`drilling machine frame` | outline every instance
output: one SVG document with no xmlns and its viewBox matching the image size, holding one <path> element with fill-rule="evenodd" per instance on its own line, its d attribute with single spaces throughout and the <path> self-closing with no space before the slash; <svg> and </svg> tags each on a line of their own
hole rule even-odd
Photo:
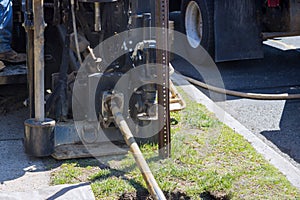
<svg viewBox="0 0 300 200">
<path fill-rule="evenodd" d="M 27 74 L 29 97 L 30 119 L 25 121 L 25 131 L 24 144 L 26 153 L 33 156 L 42 157 L 51 155 L 57 159 L 64 159 L 97 156 L 104 156 L 126 152 L 127 148 L 120 148 L 125 144 L 119 127 L 114 121 L 109 104 L 111 99 L 117 97 L 120 101 L 120 107 L 126 119 L 132 119 L 130 128 L 135 131 L 134 137 L 141 142 L 159 142 L 159 152 L 162 157 L 168 157 L 170 153 L 169 96 L 169 71 L 168 66 L 169 60 L 167 51 L 168 43 L 168 0 L 155 1 L 146 0 L 44 0 L 24 0 L 18 5 L 24 15 L 24 24 L 26 34 Z M 114 42 L 104 50 L 97 47 L 110 38 L 114 36 Z M 112 60 L 108 65 L 105 61 L 115 56 L 115 52 L 126 47 L 126 52 Z M 141 65 L 145 65 L 144 70 L 140 70 L 138 76 L 129 74 L 131 70 Z M 125 83 L 120 92 L 115 90 L 115 86 L 121 78 Z M 82 109 L 80 114 L 74 114 L 74 107 Z M 133 89 L 133 85 L 137 83 L 142 86 Z M 144 28 L 143 31 L 132 31 L 138 28 Z M 150 128 L 139 128 L 151 124 Z M 126 37 L 119 37 L 125 32 Z M 74 92 L 75 85 L 77 89 L 78 93 Z M 121 150 L 112 147 L 117 145 Z M 160 27 L 159 31 L 153 27 Z M 152 67 L 157 64 L 161 67 Z M 156 130 L 158 134 L 152 134 Z M 103 68 L 102 64 L 107 66 Z"/>
</svg>

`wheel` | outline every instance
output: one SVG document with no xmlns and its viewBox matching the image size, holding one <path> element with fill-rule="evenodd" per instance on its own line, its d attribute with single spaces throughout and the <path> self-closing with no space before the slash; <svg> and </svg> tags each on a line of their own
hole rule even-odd
<svg viewBox="0 0 300 200">
<path fill-rule="evenodd" d="M 212 55 L 214 51 L 214 34 L 213 11 L 213 0 L 183 0 L 181 6 L 182 24 L 184 24 L 184 32 L 187 37 L 188 43 L 191 47 L 195 49 L 201 45 L 205 49 Z"/>
</svg>

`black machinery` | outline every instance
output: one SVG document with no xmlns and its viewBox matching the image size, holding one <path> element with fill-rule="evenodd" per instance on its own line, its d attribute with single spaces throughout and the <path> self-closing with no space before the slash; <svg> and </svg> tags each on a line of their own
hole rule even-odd
<svg viewBox="0 0 300 200">
<path fill-rule="evenodd" d="M 168 157 L 170 152 L 169 105 L 169 75 L 167 46 L 168 48 L 168 0 L 155 1 L 146 0 L 48 0 L 44 2 L 39 0 L 24 0 L 15 2 L 15 13 L 21 18 L 20 13 L 24 13 L 24 26 L 26 31 L 27 73 L 29 92 L 30 119 L 25 121 L 25 131 L 24 144 L 26 153 L 33 156 L 40 157 L 51 155 L 58 159 L 64 159 L 106 155 L 123 153 L 129 149 L 123 148 L 125 142 L 134 154 L 136 160 L 142 172 L 151 194 L 159 199 L 163 199 L 163 195 L 157 185 L 135 141 L 141 142 L 154 141 L 159 143 L 159 152 L 162 157 Z M 21 33 L 23 28 L 19 26 L 13 40 L 19 39 L 21 48 L 24 37 Z"/>
<path fill-rule="evenodd" d="M 29 154 L 37 157 L 52 155 L 58 159 L 62 159 L 105 155 L 117 152 L 110 152 L 100 146 L 109 141 L 114 145 L 123 139 L 109 106 L 112 99 L 118 96 L 123 114 L 126 119 L 130 118 L 130 127 L 139 141 L 157 141 L 160 146 L 160 154 L 165 157 L 169 155 L 169 139 L 168 94 L 168 76 L 167 31 L 163 29 L 156 30 L 154 27 L 168 28 L 168 1 L 100 0 L 48 0 L 44 2 L 35 0 L 27 0 L 22 2 L 22 8 L 24 12 L 24 25 L 27 35 L 27 59 L 30 113 L 31 119 L 25 121 L 25 151 Z M 123 83 L 122 91 L 115 91 L 116 84 L 122 79 Z M 143 69 L 132 73 L 131 71 L 143 65 Z M 103 41 L 111 41 L 106 43 L 102 45 Z M 159 134 L 152 134 L 156 130 Z"/>
</svg>

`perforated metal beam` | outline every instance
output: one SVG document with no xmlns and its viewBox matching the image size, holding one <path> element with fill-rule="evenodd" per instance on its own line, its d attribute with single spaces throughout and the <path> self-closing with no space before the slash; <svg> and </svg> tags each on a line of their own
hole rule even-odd
<svg viewBox="0 0 300 200">
<path fill-rule="evenodd" d="M 159 155 L 164 158 L 170 157 L 170 151 L 171 147 L 170 144 L 171 140 L 170 135 L 170 127 L 169 104 L 169 66 L 168 68 L 169 62 L 169 57 L 167 49 L 168 45 L 168 32 L 169 10 L 169 0 L 160 0 L 156 2 L 156 6 L 155 11 L 156 9 L 155 23 L 156 27 L 163 28 L 156 32 L 157 49 L 156 54 L 157 63 L 162 64 L 162 66 L 158 72 L 158 78 L 160 83 L 163 83 L 158 86 L 158 102 L 162 107 L 159 108 L 159 118 L 161 127 L 163 127 L 159 133 L 159 142 L 158 140 L 159 148 Z"/>
</svg>

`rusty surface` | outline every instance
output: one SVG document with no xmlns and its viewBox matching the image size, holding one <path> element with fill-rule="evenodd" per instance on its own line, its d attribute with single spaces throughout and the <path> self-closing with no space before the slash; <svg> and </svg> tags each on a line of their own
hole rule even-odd
<svg viewBox="0 0 300 200">
<path fill-rule="evenodd" d="M 157 63 L 162 64 L 163 67 L 159 69 L 158 74 L 157 72 L 158 76 L 159 82 L 163 84 L 158 86 L 158 102 L 160 106 L 159 109 L 159 119 L 163 128 L 159 133 L 159 137 L 158 141 L 159 147 L 159 153 L 161 157 L 166 158 L 170 156 L 170 148 L 171 150 L 170 142 L 171 138 L 170 137 L 170 131 L 169 100 L 169 65 L 168 67 L 169 59 L 169 55 L 167 51 L 168 43 L 168 16 L 169 0 L 161 0 L 156 2 L 156 14 L 155 18 L 156 20 L 155 24 L 157 28 L 158 27 L 163 28 L 163 32 L 158 30 L 156 34 L 157 45 L 157 49 L 156 55 Z M 164 49 L 163 51 L 158 49 Z M 161 105 L 163 108 L 162 110 Z"/>
</svg>

